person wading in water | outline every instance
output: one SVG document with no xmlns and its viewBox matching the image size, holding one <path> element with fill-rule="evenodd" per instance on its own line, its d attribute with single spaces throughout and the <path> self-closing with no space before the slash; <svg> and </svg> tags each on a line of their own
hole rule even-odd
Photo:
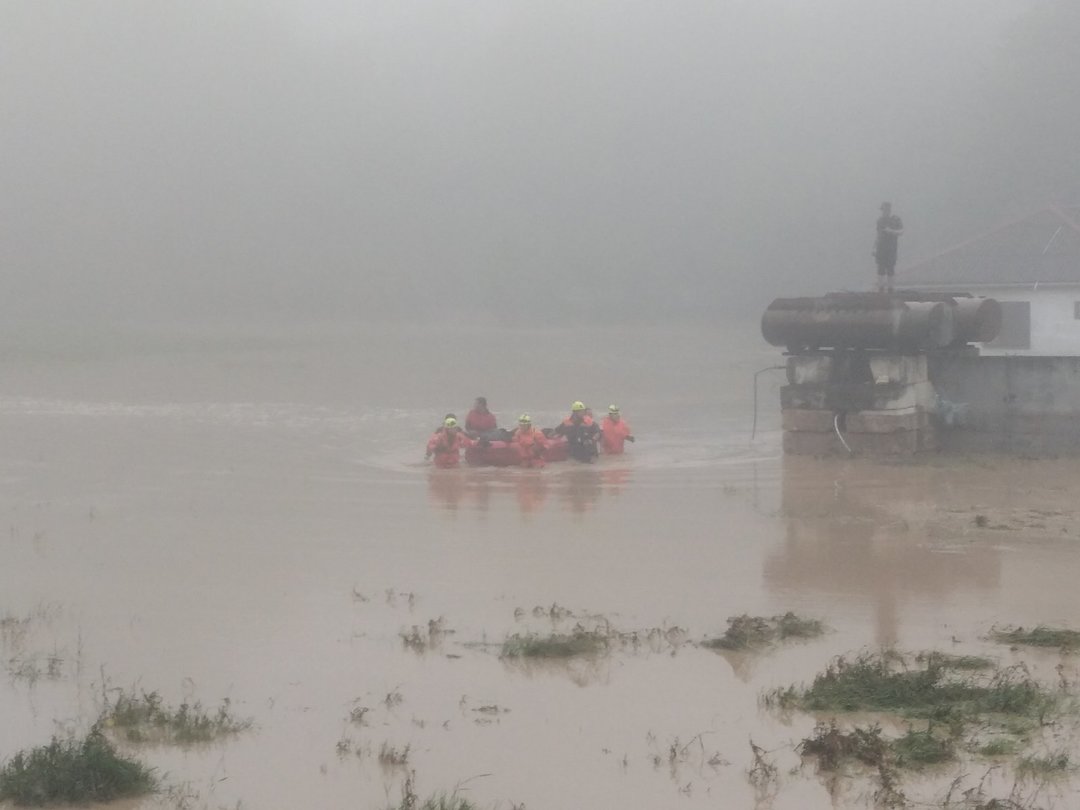
<svg viewBox="0 0 1080 810">
<path fill-rule="evenodd" d="M 574 459 L 583 462 L 592 462 L 598 455 L 597 444 L 600 432 L 599 428 L 588 414 L 586 406 L 580 401 L 572 403 L 571 414 L 563 422 L 554 429 L 553 434 L 567 437 L 569 455 Z"/>
<path fill-rule="evenodd" d="M 448 415 L 444 420 L 443 426 L 434 432 L 428 443 L 425 458 L 431 459 L 433 455 L 435 465 L 440 468 L 450 468 L 457 467 L 460 462 L 460 451 L 464 448 L 471 446 L 476 443 L 464 433 L 459 426 L 455 417 Z"/>
</svg>

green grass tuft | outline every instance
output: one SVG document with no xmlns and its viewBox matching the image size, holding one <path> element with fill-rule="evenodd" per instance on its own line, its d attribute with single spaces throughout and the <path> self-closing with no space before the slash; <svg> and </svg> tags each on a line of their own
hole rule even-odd
<svg viewBox="0 0 1080 810">
<path fill-rule="evenodd" d="M 410 772 L 406 777 L 401 789 L 402 796 L 400 802 L 388 810 L 478 810 L 477 806 L 460 796 L 457 789 L 450 793 L 438 793 L 421 802 L 415 790 L 415 772 Z"/>
<path fill-rule="evenodd" d="M 807 639 L 823 635 L 827 627 L 820 620 L 801 617 L 790 611 L 782 615 L 770 617 L 743 615 L 727 618 L 728 628 L 722 637 L 705 640 L 702 646 L 715 649 L 740 650 L 763 647 L 773 643 L 793 638 Z"/>
<path fill-rule="evenodd" d="M 1062 650 L 1075 650 L 1080 648 L 1080 631 L 1064 628 L 1056 628 L 1043 625 L 1039 625 L 1031 629 L 1020 627 L 992 628 L 989 635 L 991 639 L 997 642 L 1006 644 L 1058 648 Z"/>
<path fill-rule="evenodd" d="M 579 628 L 568 634 L 555 634 L 544 636 L 533 634 L 515 634 L 506 639 L 501 650 L 501 657 L 524 657 L 567 658 L 582 655 L 596 655 L 607 651 L 610 643 L 609 635 L 598 631 Z"/>
<path fill-rule="evenodd" d="M 804 738 L 796 748 L 801 755 L 817 757 L 819 770 L 834 772 L 838 770 L 846 761 L 855 760 L 866 765 L 877 766 L 884 762 L 888 754 L 888 743 L 883 736 L 880 727 L 876 725 L 866 728 L 855 727 L 851 732 L 841 731 L 835 723 L 823 724 L 819 723 L 815 728 L 811 737 Z"/>
<path fill-rule="evenodd" d="M 1018 744 L 1015 740 L 1005 737 L 1001 737 L 989 741 L 978 747 L 975 751 L 980 755 L 988 757 L 997 757 L 1012 756 L 1016 754 L 1018 749 Z"/>
<path fill-rule="evenodd" d="M 461 797 L 453 794 L 439 794 L 428 798 L 421 803 L 417 798 L 411 797 L 404 799 L 398 804 L 394 806 L 389 810 L 479 810 L 476 805 Z"/>
<path fill-rule="evenodd" d="M 157 784 L 152 770 L 140 762 L 121 757 L 96 726 L 83 740 L 59 740 L 55 738 L 48 744 L 15 754 L 0 770 L 0 800 L 11 800 L 19 805 L 43 806 L 48 804 L 102 802 L 145 794 L 154 790 Z"/>
<path fill-rule="evenodd" d="M 171 742 L 186 744 L 207 742 L 251 729 L 253 722 L 250 718 L 238 718 L 232 712 L 230 700 L 226 697 L 216 711 L 207 712 L 199 702 L 192 703 L 184 702 L 175 708 L 165 704 L 158 692 L 125 692 L 121 691 L 106 711 L 105 718 L 106 725 L 122 730 L 130 742 Z"/>
<path fill-rule="evenodd" d="M 931 656 L 924 656 L 922 665 L 908 667 L 909 659 L 896 653 L 864 653 L 854 658 L 838 657 L 803 690 L 792 687 L 776 690 L 764 696 L 764 704 L 810 711 L 879 711 L 946 722 L 957 728 L 994 714 L 1026 718 L 1040 718 L 1056 704 L 1055 698 L 1029 676 L 1023 667 L 996 669 L 989 673 L 957 672 Z"/>
<path fill-rule="evenodd" d="M 785 640 L 789 638 L 813 638 L 823 635 L 827 628 L 821 620 L 798 616 L 790 611 L 782 615 L 773 619 L 776 623 L 780 640 Z"/>
<path fill-rule="evenodd" d="M 817 757 L 819 770 L 832 772 L 837 771 L 845 762 L 854 761 L 879 769 L 913 768 L 950 761 L 955 757 L 954 745 L 950 739 L 937 736 L 930 731 L 909 730 L 904 736 L 894 739 L 885 738 L 879 726 L 855 727 L 849 732 L 841 731 L 834 721 L 828 724 L 819 723 L 811 736 L 802 740 L 797 749 L 801 755 Z"/>
<path fill-rule="evenodd" d="M 955 748 L 951 739 L 939 737 L 929 730 L 923 731 L 909 730 L 905 735 L 891 742 L 891 748 L 896 756 L 898 765 L 902 767 L 914 767 L 937 764 L 955 759 Z"/>
<path fill-rule="evenodd" d="M 1026 756 L 1019 759 L 1016 764 L 1017 775 L 1031 777 L 1049 776 L 1062 773 L 1070 769 L 1071 762 L 1069 754 L 1063 750 L 1042 756 Z"/>
<path fill-rule="evenodd" d="M 946 669 L 959 670 L 981 670 L 992 669 L 995 665 L 994 660 L 988 657 L 971 655 L 955 655 L 937 651 L 920 652 L 915 659 L 918 663 L 929 665 L 937 665 Z"/>
<path fill-rule="evenodd" d="M 476 805 L 461 797 L 450 795 L 441 794 L 438 796 L 430 797 L 420 806 L 420 810 L 476 810 Z"/>
</svg>

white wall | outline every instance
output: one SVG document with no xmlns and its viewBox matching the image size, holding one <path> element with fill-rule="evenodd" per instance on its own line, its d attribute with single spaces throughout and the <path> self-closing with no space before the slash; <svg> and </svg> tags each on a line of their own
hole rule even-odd
<svg viewBox="0 0 1080 810">
<path fill-rule="evenodd" d="M 1080 285 L 1073 287 L 1011 288 L 971 288 L 967 290 L 973 294 L 991 297 L 1001 301 L 1029 301 L 1031 306 L 1031 340 L 1030 349 L 1026 350 L 983 348 L 987 354 L 1014 354 L 1059 356 L 1080 355 L 1080 321 L 1074 317 L 1074 303 L 1080 300 Z"/>
</svg>

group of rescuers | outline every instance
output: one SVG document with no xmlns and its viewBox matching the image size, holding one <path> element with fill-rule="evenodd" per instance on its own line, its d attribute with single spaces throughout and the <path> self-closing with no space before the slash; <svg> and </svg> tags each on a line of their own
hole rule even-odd
<svg viewBox="0 0 1080 810">
<path fill-rule="evenodd" d="M 636 441 L 629 426 L 622 418 L 619 407 L 613 404 L 609 406 L 608 413 L 598 426 L 594 421 L 590 409 L 581 401 L 573 402 L 569 416 L 553 429 L 545 430 L 535 427 L 529 414 L 522 414 L 518 420 L 518 426 L 512 430 L 498 429 L 495 414 L 489 411 L 486 398 L 478 397 L 462 428 L 454 414 L 447 414 L 441 427 L 437 429 L 428 442 L 426 458 L 433 458 L 436 467 L 449 468 L 458 466 L 462 449 L 478 444 L 482 446 L 491 441 L 506 441 L 517 450 L 520 465 L 524 467 L 544 467 L 543 453 L 550 439 L 560 436 L 566 437 L 569 457 L 581 462 L 593 462 L 601 449 L 607 454 L 621 454 L 624 450 L 624 443 Z"/>
</svg>

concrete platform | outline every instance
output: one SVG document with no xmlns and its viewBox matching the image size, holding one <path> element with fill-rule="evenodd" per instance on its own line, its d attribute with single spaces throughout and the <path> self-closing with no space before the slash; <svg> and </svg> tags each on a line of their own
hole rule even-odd
<svg viewBox="0 0 1080 810">
<path fill-rule="evenodd" d="M 786 409 L 782 411 L 782 427 L 784 431 L 806 432 L 833 432 L 835 412 L 828 410 Z"/>
<path fill-rule="evenodd" d="M 923 452 L 931 452 L 937 449 L 936 431 L 932 427 L 920 430 L 903 430 L 885 433 L 844 433 L 844 439 L 851 450 L 850 455 L 834 431 L 827 432 L 793 431 L 783 433 L 783 449 L 785 454 L 822 457 L 831 456 L 854 456 L 879 458 L 896 457 L 910 457 Z"/>
<path fill-rule="evenodd" d="M 816 410 L 825 410 L 837 412 L 902 410 L 917 407 L 930 411 L 936 410 L 937 396 L 934 387 L 929 381 L 914 384 L 890 383 L 879 384 L 871 383 L 837 384 L 819 383 L 781 386 L 781 409 Z"/>
<path fill-rule="evenodd" d="M 929 414 L 925 411 L 915 407 L 886 411 L 860 411 L 847 414 L 845 418 L 845 428 L 848 433 L 866 433 L 881 434 L 905 431 L 915 431 L 927 428 L 929 424 Z"/>
</svg>

